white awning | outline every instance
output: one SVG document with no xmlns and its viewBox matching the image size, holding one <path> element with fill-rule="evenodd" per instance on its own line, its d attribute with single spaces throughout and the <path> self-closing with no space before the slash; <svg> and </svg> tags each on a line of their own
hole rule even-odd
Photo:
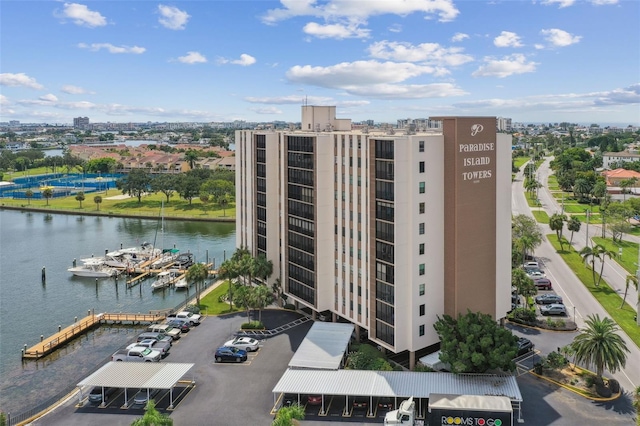
<svg viewBox="0 0 640 426">
<path fill-rule="evenodd" d="M 193 363 L 137 362 L 112 362 L 108 363 L 92 374 L 77 384 L 77 386 L 90 386 L 122 388 L 163 389 L 172 389 L 178 382 L 194 365 Z"/>
<path fill-rule="evenodd" d="M 315 322 L 310 329 L 289 363 L 289 368 L 303 368 L 336 370 L 340 368 L 341 364 L 354 330 L 354 325 L 349 323 Z"/>
</svg>

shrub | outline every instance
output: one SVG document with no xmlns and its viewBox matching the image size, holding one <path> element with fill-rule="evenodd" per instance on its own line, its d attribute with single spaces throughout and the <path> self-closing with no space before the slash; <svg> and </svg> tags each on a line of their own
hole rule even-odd
<svg viewBox="0 0 640 426">
<path fill-rule="evenodd" d="M 610 379 L 608 382 L 608 386 L 612 393 L 616 393 L 620 392 L 620 385 L 618 381 L 614 379 Z"/>
<path fill-rule="evenodd" d="M 607 398 L 611 397 L 612 393 L 611 389 L 608 387 L 602 382 L 596 382 L 596 393 L 601 397 Z"/>
<path fill-rule="evenodd" d="M 295 311 L 295 305 L 291 304 L 288 304 L 288 303 L 284 305 L 284 309 L 291 310 Z"/>
<path fill-rule="evenodd" d="M 432 368 L 424 365 L 420 363 L 419 363 L 415 365 L 414 370 L 414 371 L 419 372 L 434 372 L 436 371 Z"/>
<path fill-rule="evenodd" d="M 585 380 L 586 387 L 590 388 L 591 387 L 593 386 L 596 380 L 596 377 L 591 374 L 587 374 L 589 375 L 586 375 Z"/>
<path fill-rule="evenodd" d="M 264 329 L 264 326 L 262 322 L 258 321 L 250 321 L 252 322 L 244 323 L 241 325 L 241 329 L 245 330 L 250 329 Z"/>
<path fill-rule="evenodd" d="M 184 310 L 192 313 L 199 314 L 200 312 L 200 308 L 197 306 L 193 304 L 190 304 L 186 306 Z"/>
<path fill-rule="evenodd" d="M 555 369 L 560 369 L 568 364 L 568 360 L 561 354 L 557 352 L 553 351 L 545 358 L 544 365 L 546 368 Z"/>
<path fill-rule="evenodd" d="M 518 321 L 533 323 L 536 321 L 536 316 L 535 311 L 528 308 L 519 307 L 515 309 L 511 312 L 512 318 Z"/>
</svg>

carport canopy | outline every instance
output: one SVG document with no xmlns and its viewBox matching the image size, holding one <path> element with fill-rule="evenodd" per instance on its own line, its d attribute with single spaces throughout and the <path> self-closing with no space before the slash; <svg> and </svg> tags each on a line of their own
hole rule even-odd
<svg viewBox="0 0 640 426">
<path fill-rule="evenodd" d="M 309 370 L 287 369 L 273 389 L 274 399 L 281 393 L 307 395 L 375 396 L 386 397 L 402 397 L 429 398 L 431 394 L 480 395 L 506 396 L 514 403 L 522 403 L 522 396 L 518 385 L 515 376 L 509 375 L 474 374 L 460 374 L 433 372 L 381 371 L 349 370 Z"/>
<path fill-rule="evenodd" d="M 342 362 L 354 330 L 354 325 L 349 323 L 315 322 L 291 359 L 288 365 L 291 368 L 337 370 L 342 366 Z"/>
<path fill-rule="evenodd" d="M 111 361 L 89 376 L 77 384 L 77 386 L 85 386 L 123 388 L 160 389 L 172 389 L 178 382 L 194 365 L 193 363 L 137 362 L 118 362 Z"/>
</svg>

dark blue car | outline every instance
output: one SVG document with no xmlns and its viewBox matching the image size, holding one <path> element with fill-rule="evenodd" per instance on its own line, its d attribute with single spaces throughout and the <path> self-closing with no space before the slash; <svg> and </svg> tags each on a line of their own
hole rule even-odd
<svg viewBox="0 0 640 426">
<path fill-rule="evenodd" d="M 226 347 L 224 346 L 217 349 L 215 353 L 215 361 L 218 362 L 228 361 L 231 362 L 243 362 L 247 360 L 247 351 L 233 347 Z"/>
</svg>

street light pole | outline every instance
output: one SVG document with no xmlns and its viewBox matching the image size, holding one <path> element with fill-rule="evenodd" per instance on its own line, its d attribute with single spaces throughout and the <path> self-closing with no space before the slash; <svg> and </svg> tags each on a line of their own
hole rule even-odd
<svg viewBox="0 0 640 426">
<path fill-rule="evenodd" d="M 573 307 L 573 311 L 574 323 L 576 323 L 577 326 L 576 319 L 576 306 L 574 305 Z"/>
</svg>

